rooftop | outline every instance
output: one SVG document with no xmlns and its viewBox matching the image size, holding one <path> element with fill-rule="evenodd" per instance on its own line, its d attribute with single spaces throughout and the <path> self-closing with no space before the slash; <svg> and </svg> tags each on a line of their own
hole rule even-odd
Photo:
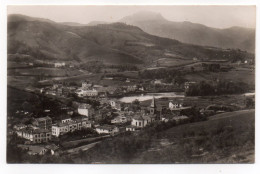
<svg viewBox="0 0 260 174">
<path fill-rule="evenodd" d="M 110 125 L 101 125 L 103 126 L 99 126 L 96 128 L 103 129 L 107 129 L 108 130 L 116 128 L 116 126 Z"/>
<path fill-rule="evenodd" d="M 35 120 L 39 121 L 43 121 L 50 120 L 52 119 L 48 116 L 45 117 L 35 118 Z"/>
<path fill-rule="evenodd" d="M 26 128 L 19 130 L 26 133 L 38 134 L 41 133 L 46 133 L 50 132 L 50 130 L 44 129 L 37 129 L 29 128 Z"/>
<path fill-rule="evenodd" d="M 89 104 L 80 104 L 78 108 L 81 109 L 89 109 L 93 107 Z"/>
</svg>

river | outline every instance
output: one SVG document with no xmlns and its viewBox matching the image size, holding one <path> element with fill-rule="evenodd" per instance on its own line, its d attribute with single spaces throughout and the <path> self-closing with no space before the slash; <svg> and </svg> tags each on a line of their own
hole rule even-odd
<svg viewBox="0 0 260 174">
<path fill-rule="evenodd" d="M 174 97 L 184 97 L 184 93 L 180 92 L 169 92 L 165 93 L 151 93 L 135 95 L 123 97 L 119 99 L 119 101 L 127 103 L 130 103 L 137 99 L 137 100 L 141 101 L 150 100 L 154 97 L 156 98 L 171 97 L 171 98 Z"/>
</svg>

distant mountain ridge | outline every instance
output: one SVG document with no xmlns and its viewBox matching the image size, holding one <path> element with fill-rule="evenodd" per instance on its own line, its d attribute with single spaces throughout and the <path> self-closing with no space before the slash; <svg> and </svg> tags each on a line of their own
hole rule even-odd
<svg viewBox="0 0 260 174">
<path fill-rule="evenodd" d="M 170 58 L 179 57 L 187 59 L 192 59 L 196 57 L 200 59 L 226 59 L 225 55 L 229 53 L 239 58 L 243 59 L 255 56 L 245 52 L 230 50 L 222 50 L 218 48 L 205 47 L 182 43 L 176 40 L 150 35 L 138 27 L 118 22 L 109 24 L 101 24 L 93 26 L 76 26 L 66 25 L 48 20 L 29 17 L 21 15 L 8 15 L 8 55 L 16 55 L 15 61 L 19 61 L 19 55 L 25 55 L 31 60 L 66 61 L 72 61 L 80 63 L 84 63 L 90 61 L 101 61 L 106 64 L 130 64 L 147 65 L 161 58 L 170 57 Z"/>
<path fill-rule="evenodd" d="M 152 12 L 140 12 L 129 16 L 124 17 L 119 21 L 131 25 L 138 26 L 144 31 L 150 34 L 162 37 L 165 37 L 178 40 L 182 42 L 205 46 L 211 46 L 223 48 L 235 48 L 251 52 L 255 52 L 255 29 L 246 28 L 240 27 L 232 27 L 225 29 L 220 29 L 208 27 L 204 25 L 185 21 L 183 22 L 175 22 L 166 20 L 162 15 Z"/>
</svg>

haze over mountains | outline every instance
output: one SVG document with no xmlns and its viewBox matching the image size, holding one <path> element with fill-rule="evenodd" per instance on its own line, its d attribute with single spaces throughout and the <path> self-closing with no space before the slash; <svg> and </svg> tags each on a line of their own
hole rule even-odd
<svg viewBox="0 0 260 174">
<path fill-rule="evenodd" d="M 175 39 L 185 43 L 189 43 L 199 45 L 204 45 L 217 47 L 224 48 L 237 48 L 248 51 L 253 52 L 255 51 L 255 29 L 246 28 L 238 27 L 232 27 L 224 29 L 220 29 L 208 27 L 204 25 L 188 22 L 187 21 L 181 22 L 175 22 L 166 20 L 162 15 L 158 13 L 151 12 L 145 11 L 147 12 L 142 12 L 136 13 L 130 16 L 126 16 L 119 21 L 124 23 L 140 27 L 144 31 L 148 33 L 153 35 Z"/>
<path fill-rule="evenodd" d="M 14 55 L 22 55 L 26 56 L 31 60 L 46 60 L 55 61 L 59 60 L 66 61 L 74 61 L 79 63 L 96 60 L 101 61 L 107 64 L 140 64 L 151 63 L 152 61 L 167 57 L 172 58 L 178 58 L 191 59 L 195 57 L 202 59 L 213 59 L 240 58 L 244 59 L 248 57 L 253 57 L 252 55 L 241 51 L 227 50 L 223 50 L 216 48 L 191 45 L 182 43 L 176 40 L 154 36 L 145 32 L 141 29 L 135 26 L 129 25 L 122 23 L 102 24 L 91 26 L 67 23 L 57 23 L 50 20 L 30 17 L 21 15 L 8 15 L 8 57 L 16 59 L 22 57 Z M 163 19 L 160 15 L 156 18 L 161 20 Z"/>
</svg>

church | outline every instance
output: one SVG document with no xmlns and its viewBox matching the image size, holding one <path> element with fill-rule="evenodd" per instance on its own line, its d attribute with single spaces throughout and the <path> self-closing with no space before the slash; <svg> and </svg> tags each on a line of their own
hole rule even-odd
<svg viewBox="0 0 260 174">
<path fill-rule="evenodd" d="M 150 105 L 147 109 L 149 110 L 150 114 L 151 115 L 155 116 L 156 120 L 160 120 L 162 112 L 162 106 L 158 106 L 156 103 L 155 97 L 153 97 Z"/>
</svg>

